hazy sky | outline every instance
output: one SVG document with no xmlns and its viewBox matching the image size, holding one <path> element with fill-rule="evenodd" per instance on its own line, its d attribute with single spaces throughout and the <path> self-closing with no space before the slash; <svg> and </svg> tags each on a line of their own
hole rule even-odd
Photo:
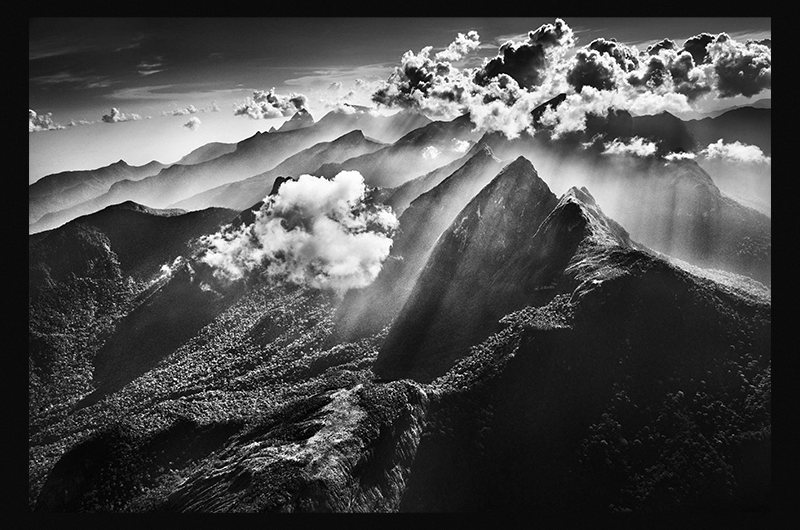
<svg viewBox="0 0 800 530">
<path fill-rule="evenodd" d="M 257 91 L 275 90 L 278 95 L 302 94 L 308 98 L 307 108 L 317 120 L 338 101 L 370 105 L 370 97 L 378 83 L 387 79 L 407 51 L 417 52 L 429 45 L 434 53 L 447 47 L 458 34 L 476 30 L 481 44 L 458 64 L 477 66 L 496 56 L 500 45 L 509 39 L 519 41 L 543 24 L 552 24 L 555 18 L 184 18 L 58 18 L 29 20 L 29 110 L 56 129 L 29 132 L 29 183 L 54 172 L 101 167 L 121 159 L 135 166 L 154 160 L 170 164 L 195 148 L 212 141 L 235 142 L 280 124 L 288 118 L 254 119 L 233 112 Z M 696 18 L 613 19 L 564 17 L 577 39 L 576 47 L 584 46 L 600 36 L 642 49 L 667 37 L 682 45 L 686 39 L 704 32 L 715 34 L 723 32 L 738 40 L 771 38 L 771 21 L 767 18 Z M 703 110 L 740 104 L 770 96 L 769 89 L 751 98 L 701 99 L 696 108 Z"/>
</svg>

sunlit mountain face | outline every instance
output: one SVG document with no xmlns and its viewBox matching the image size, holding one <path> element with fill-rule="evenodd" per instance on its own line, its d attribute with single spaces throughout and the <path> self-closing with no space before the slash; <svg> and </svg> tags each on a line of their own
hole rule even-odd
<svg viewBox="0 0 800 530">
<path fill-rule="evenodd" d="M 32 18 L 29 25 L 29 512 L 565 512 L 763 512 L 773 509 L 771 431 L 771 19 L 758 18 L 186 18 Z"/>
</svg>

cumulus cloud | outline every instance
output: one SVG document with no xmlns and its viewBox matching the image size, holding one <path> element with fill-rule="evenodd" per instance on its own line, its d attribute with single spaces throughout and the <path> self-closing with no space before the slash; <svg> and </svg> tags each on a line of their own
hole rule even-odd
<svg viewBox="0 0 800 530">
<path fill-rule="evenodd" d="M 717 142 L 710 144 L 699 153 L 707 159 L 720 159 L 746 163 L 771 164 L 771 157 L 765 156 L 758 146 L 743 144 L 737 141 L 725 144 L 721 138 Z"/>
<path fill-rule="evenodd" d="M 432 46 L 425 47 L 418 53 L 406 52 L 390 77 L 372 92 L 372 100 L 380 106 L 413 108 L 431 117 L 448 120 L 466 112 L 479 132 L 498 131 L 513 139 L 523 132 L 534 133 L 531 111 L 559 94 L 565 94 L 567 99 L 546 115 L 542 125 L 560 134 L 584 129 L 587 114 L 605 115 L 612 110 L 619 109 L 640 115 L 663 112 L 679 113 L 692 111 L 697 101 L 706 96 L 727 97 L 738 95 L 751 96 L 771 87 L 771 39 L 739 43 L 724 34 L 715 35 L 703 33 L 686 40 L 681 48 L 671 39 L 664 39 L 641 51 L 612 39 L 599 38 L 576 50 L 574 31 L 562 20 L 557 18 L 554 24 L 546 24 L 528 33 L 527 40 L 504 43 L 495 57 L 485 60 L 480 67 L 458 69 L 450 62 L 479 45 L 478 33 L 461 34 L 441 52 L 432 55 Z"/>
<path fill-rule="evenodd" d="M 726 33 L 721 33 L 707 47 L 707 60 L 713 65 L 717 80 L 716 88 L 719 92 L 720 97 L 733 97 L 739 95 L 751 97 L 771 87 L 771 45 L 761 44 L 755 41 L 749 41 L 743 44 L 733 40 Z"/>
<path fill-rule="evenodd" d="M 33 110 L 29 109 L 29 132 L 35 132 L 49 130 L 65 129 L 64 126 L 53 121 L 51 112 L 44 115 L 39 115 Z"/>
<path fill-rule="evenodd" d="M 392 242 L 391 236 L 397 225 L 397 219 L 386 206 L 365 204 L 366 187 L 362 176 L 357 171 L 342 171 L 331 180 L 304 174 L 295 181 L 285 181 L 276 194 L 268 197 L 250 225 L 204 237 L 202 241 L 207 249 L 201 259 L 213 267 L 218 278 L 235 281 L 255 272 L 272 278 L 322 289 L 332 289 L 340 293 L 349 289 L 366 286 L 375 279 L 389 253 Z"/>
<path fill-rule="evenodd" d="M 185 127 L 193 131 L 197 130 L 200 126 L 201 125 L 201 121 L 196 117 L 191 117 L 188 122 L 183 125 Z"/>
<path fill-rule="evenodd" d="M 556 19 L 555 24 L 545 24 L 536 30 L 529 32 L 528 40 L 519 43 L 507 42 L 500 47 L 498 56 L 485 63 L 475 74 L 475 81 L 482 86 L 500 74 L 506 74 L 513 78 L 520 86 L 527 89 L 542 84 L 548 68 L 552 63 L 559 60 L 569 48 L 573 47 L 575 43 L 574 35 L 572 30 L 562 19 Z"/>
<path fill-rule="evenodd" d="M 445 49 L 435 55 L 435 60 L 440 61 L 457 61 L 470 52 L 477 48 L 480 44 L 479 36 L 477 32 L 473 30 L 465 34 L 459 33 L 454 41 Z"/>
<path fill-rule="evenodd" d="M 110 114 L 102 116 L 102 121 L 108 123 L 114 123 L 128 121 L 140 120 L 143 118 L 138 114 L 133 113 L 127 114 L 122 112 L 117 108 L 112 108 Z"/>
<path fill-rule="evenodd" d="M 653 156 L 657 151 L 657 145 L 649 140 L 639 137 L 634 137 L 629 140 L 624 142 L 618 139 L 616 139 L 611 142 L 604 144 L 603 154 L 607 154 L 630 155 L 643 158 Z"/>
<path fill-rule="evenodd" d="M 308 103 L 308 99 L 304 94 L 291 93 L 287 95 L 281 95 L 276 93 L 274 87 L 268 91 L 255 91 L 252 98 L 248 98 L 244 103 L 235 106 L 234 115 L 241 116 L 247 116 L 253 119 L 266 119 L 291 116 L 298 110 L 305 108 Z"/>
<path fill-rule="evenodd" d="M 184 108 L 167 111 L 163 111 L 162 114 L 164 116 L 173 116 L 194 114 L 200 111 L 193 105 L 188 105 L 190 106 Z"/>
</svg>

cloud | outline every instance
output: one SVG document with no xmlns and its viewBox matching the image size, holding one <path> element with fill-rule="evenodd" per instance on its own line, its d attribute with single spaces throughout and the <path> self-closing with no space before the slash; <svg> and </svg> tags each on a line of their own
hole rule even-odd
<svg viewBox="0 0 800 530">
<path fill-rule="evenodd" d="M 720 159 L 744 163 L 771 164 L 771 157 L 765 156 L 758 146 L 743 144 L 737 141 L 725 144 L 721 138 L 716 143 L 710 144 L 699 153 L 707 159 Z"/>
<path fill-rule="evenodd" d="M 610 38 L 598 38 L 575 51 L 575 32 L 560 18 L 553 24 L 546 24 L 527 34 L 527 39 L 504 42 L 495 57 L 484 60 L 482 66 L 458 68 L 447 60 L 480 45 L 477 33 L 468 38 L 462 34 L 447 48 L 432 57 L 431 46 L 423 47 L 419 53 L 406 52 L 390 76 L 372 94 L 372 101 L 383 107 L 413 108 L 431 118 L 448 120 L 467 112 L 478 133 L 500 131 L 510 138 L 535 131 L 531 113 L 536 107 L 561 94 L 567 99 L 556 108 L 548 110 L 540 124 L 554 131 L 556 136 L 572 131 L 585 130 L 586 114 L 605 116 L 610 110 L 624 110 L 636 115 L 656 114 L 665 111 L 678 114 L 692 112 L 700 100 L 710 95 L 721 97 L 740 95 L 751 96 L 771 86 L 771 41 L 766 39 L 737 42 L 726 35 L 701 34 L 688 39 L 681 48 L 671 39 L 663 39 L 641 51 Z"/>
<path fill-rule="evenodd" d="M 128 121 L 141 120 L 142 118 L 139 114 L 131 113 L 132 114 L 127 114 L 120 111 L 116 108 L 112 108 L 110 115 L 102 115 L 102 121 L 108 123 L 114 123 Z"/>
<path fill-rule="evenodd" d="M 33 110 L 29 109 L 29 132 L 36 132 L 40 131 L 64 129 L 64 126 L 53 121 L 51 112 L 44 115 L 39 115 Z"/>
<path fill-rule="evenodd" d="M 275 88 L 268 91 L 255 91 L 252 98 L 248 98 L 245 102 L 235 107 L 234 115 L 248 116 L 252 119 L 266 119 L 291 116 L 298 110 L 306 107 L 308 103 L 308 99 L 304 94 L 292 93 L 288 95 L 282 95 L 275 93 Z"/>
<path fill-rule="evenodd" d="M 607 154 L 630 155 L 644 158 L 652 156 L 657 152 L 657 145 L 649 140 L 639 137 L 634 137 L 625 142 L 616 139 L 611 142 L 604 144 L 604 150 L 602 154 Z"/>
<path fill-rule="evenodd" d="M 663 156 L 665 160 L 672 161 L 688 159 L 695 159 L 697 155 L 695 153 L 685 152 L 673 152 Z"/>
<path fill-rule="evenodd" d="M 463 140 L 459 140 L 454 137 L 452 145 L 452 149 L 456 152 L 461 153 L 465 153 L 470 146 L 470 142 Z"/>
<path fill-rule="evenodd" d="M 755 41 L 749 41 L 743 44 L 733 40 L 727 34 L 721 33 L 713 42 L 707 46 L 707 60 L 713 65 L 717 80 L 716 87 L 721 98 L 732 97 L 740 95 L 750 97 L 771 88 L 771 45 L 761 44 Z"/>
<path fill-rule="evenodd" d="M 434 146 L 428 146 L 422 149 L 422 154 L 423 158 L 428 159 L 433 159 L 437 158 L 440 154 L 440 150 Z"/>
<path fill-rule="evenodd" d="M 188 122 L 183 125 L 185 127 L 193 131 L 197 130 L 200 126 L 201 125 L 201 121 L 196 117 L 191 117 Z"/>
<path fill-rule="evenodd" d="M 475 73 L 475 80 L 479 85 L 484 85 L 494 78 L 501 74 L 506 74 L 516 80 L 520 86 L 527 89 L 541 84 L 551 62 L 559 60 L 566 50 L 574 46 L 575 41 L 572 29 L 562 19 L 556 19 L 555 24 L 545 24 L 536 30 L 530 32 L 528 40 L 520 43 L 507 42 L 500 47 L 499 55 L 486 63 Z"/>
<path fill-rule="evenodd" d="M 438 61 L 458 61 L 465 55 L 474 50 L 480 45 L 479 34 L 473 30 L 466 34 L 458 33 L 457 38 L 442 51 L 437 53 L 434 58 Z"/>
<path fill-rule="evenodd" d="M 365 203 L 366 186 L 360 172 L 343 170 L 331 180 L 304 174 L 295 181 L 290 180 L 283 183 L 276 194 L 268 197 L 250 225 L 204 237 L 201 241 L 208 248 L 200 259 L 215 268 L 214 276 L 233 281 L 252 274 L 261 274 L 271 278 L 321 289 L 332 289 L 342 294 L 348 289 L 366 286 L 375 279 L 389 253 L 392 242 L 391 235 L 397 226 L 397 218 L 383 205 L 369 205 Z"/>
<path fill-rule="evenodd" d="M 200 111 L 193 105 L 189 105 L 189 106 L 185 108 L 177 109 L 170 111 L 163 111 L 162 114 L 164 116 L 173 116 L 193 114 Z"/>
</svg>

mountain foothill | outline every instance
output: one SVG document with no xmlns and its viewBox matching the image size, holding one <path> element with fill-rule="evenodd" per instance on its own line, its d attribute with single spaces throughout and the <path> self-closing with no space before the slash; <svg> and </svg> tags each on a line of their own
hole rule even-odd
<svg viewBox="0 0 800 530">
<path fill-rule="evenodd" d="M 584 131 L 562 135 L 546 129 L 514 138 L 476 131 L 468 115 L 436 122 L 407 109 L 391 116 L 332 112 L 316 121 L 303 109 L 280 127 L 233 144 L 209 143 L 168 166 L 155 161 L 137 168 L 121 161 L 107 167 L 49 175 L 29 186 L 29 510 L 35 512 L 491 512 L 733 512 L 769 510 L 771 501 L 771 220 L 756 196 L 743 193 L 748 177 L 722 185 L 731 162 L 704 160 L 703 149 L 719 140 L 754 145 L 770 155 L 770 108 L 740 107 L 708 118 L 684 121 L 668 113 L 639 117 L 620 110 L 589 118 Z M 376 211 L 392 218 L 390 249 L 368 285 L 336 291 L 272 273 L 287 251 L 259 255 L 255 237 L 307 226 L 293 209 L 281 226 L 271 209 L 295 207 L 310 174 L 338 184 L 337 174 L 359 172 L 366 190 L 346 227 L 358 238 L 355 222 Z M 207 254 L 212 239 L 230 260 L 256 255 L 241 278 L 222 275 Z M 562 96 L 533 111 L 534 120 L 564 100 Z M 609 147 L 652 145 L 646 154 Z"/>
</svg>

